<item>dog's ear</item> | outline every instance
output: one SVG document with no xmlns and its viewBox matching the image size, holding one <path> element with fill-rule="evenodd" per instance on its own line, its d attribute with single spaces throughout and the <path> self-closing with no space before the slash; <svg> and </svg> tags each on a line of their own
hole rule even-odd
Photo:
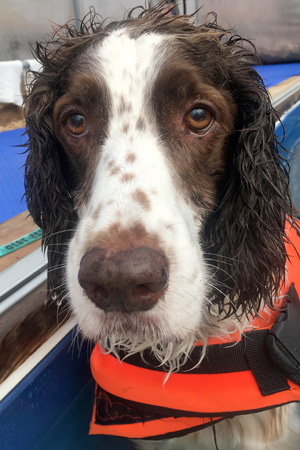
<svg viewBox="0 0 300 450">
<path fill-rule="evenodd" d="M 57 83 L 57 70 L 45 67 L 41 73 L 36 73 L 30 93 L 25 102 L 25 113 L 28 138 L 28 154 L 25 166 L 25 194 L 29 211 L 37 225 L 42 228 L 43 236 L 42 241 L 43 245 L 48 251 L 48 295 L 58 297 L 62 291 L 62 272 L 67 245 L 75 225 L 76 218 L 73 207 L 73 202 L 69 192 L 68 181 L 62 170 L 62 154 L 60 146 L 54 137 L 52 115 L 57 93 L 54 87 Z"/>
<path fill-rule="evenodd" d="M 33 72 L 33 81 L 30 87 L 30 92 L 25 102 L 25 114 L 28 139 L 28 154 L 25 166 L 25 194 L 29 211 L 37 225 L 41 227 L 43 232 L 43 247 L 47 248 L 48 258 L 48 295 L 56 297 L 62 296 L 63 284 L 63 276 L 67 246 L 77 222 L 77 215 L 75 211 L 71 192 L 77 188 L 75 180 L 77 176 L 59 142 L 55 139 L 53 125 L 53 111 L 56 101 L 65 93 L 68 83 L 71 62 L 75 60 L 83 47 L 88 45 L 88 37 L 101 30 L 101 21 L 92 7 L 90 11 L 79 25 L 76 21 L 54 28 L 54 32 L 45 43 L 37 43 L 33 51 L 35 57 L 42 67 L 41 72 Z"/>
<path fill-rule="evenodd" d="M 275 123 L 278 117 L 271 104 L 269 95 L 260 76 L 249 62 L 249 56 L 240 46 L 240 42 L 232 40 L 227 46 L 230 47 L 229 64 L 230 81 L 228 86 L 238 108 L 234 134 L 228 143 L 227 156 L 227 177 L 220 192 L 219 203 L 206 228 L 207 244 L 207 255 L 213 253 L 212 259 L 218 258 L 217 279 L 218 283 L 215 289 L 215 299 L 222 308 L 225 293 L 230 302 L 230 314 L 234 312 L 239 315 L 243 313 L 257 312 L 263 302 L 271 305 L 285 275 L 286 252 L 285 247 L 285 223 L 287 215 L 292 217 L 293 209 L 289 191 L 288 167 L 281 154 L 282 149 L 275 136 Z"/>
</svg>

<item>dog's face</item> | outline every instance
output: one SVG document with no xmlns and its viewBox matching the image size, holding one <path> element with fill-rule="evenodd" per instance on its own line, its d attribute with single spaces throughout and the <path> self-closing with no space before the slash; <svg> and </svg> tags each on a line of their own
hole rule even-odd
<svg viewBox="0 0 300 450">
<path fill-rule="evenodd" d="M 218 299 L 220 312 L 225 295 L 236 310 L 241 304 L 244 310 L 258 309 L 264 295 L 271 298 L 284 270 L 284 222 L 287 194 L 285 176 L 280 164 L 274 136 L 275 117 L 264 87 L 247 60 L 247 52 L 241 49 L 238 38 L 221 45 L 222 33 L 215 25 L 196 28 L 185 19 L 170 19 L 163 13 L 156 11 L 116 24 L 87 36 L 67 37 L 59 47 L 45 53 L 45 69 L 37 78 L 28 102 L 27 119 L 31 150 L 27 163 L 27 196 L 31 212 L 44 231 L 45 243 L 49 245 L 50 265 L 60 272 L 54 247 L 67 242 L 65 282 L 72 307 L 84 336 L 94 340 L 100 339 L 107 348 L 122 343 L 137 349 L 150 346 L 167 349 L 170 343 L 191 345 L 195 338 L 204 337 L 211 322 L 209 312 L 212 296 Z M 273 220 L 276 216 L 276 224 L 262 233 L 262 227 Z M 60 279 L 51 278 L 50 289 L 57 289 Z M 37 167 L 48 173 L 48 187 Z M 282 252 L 265 252 L 273 246 Z M 274 176 L 282 186 L 274 188 Z M 66 238 L 71 228 L 72 239 Z M 261 262 L 262 251 L 267 259 Z M 46 166 L 52 160 L 52 170 Z"/>
<path fill-rule="evenodd" d="M 194 338 L 199 330 L 203 313 L 206 309 L 210 272 L 204 261 L 199 232 L 207 215 L 214 206 L 217 185 L 224 173 L 227 139 L 233 129 L 235 116 L 235 105 L 229 93 L 218 90 L 202 68 L 204 55 L 188 55 L 176 36 L 165 36 L 158 33 L 147 33 L 136 38 L 125 28 L 113 32 L 82 54 L 74 66 L 68 90 L 56 103 L 54 109 L 55 135 L 75 167 L 79 167 L 79 188 L 74 200 L 80 220 L 69 246 L 67 262 L 67 282 L 72 305 L 84 335 L 94 339 L 144 339 L 167 343 L 179 339 Z M 109 277 L 105 271 L 113 272 Z"/>
</svg>

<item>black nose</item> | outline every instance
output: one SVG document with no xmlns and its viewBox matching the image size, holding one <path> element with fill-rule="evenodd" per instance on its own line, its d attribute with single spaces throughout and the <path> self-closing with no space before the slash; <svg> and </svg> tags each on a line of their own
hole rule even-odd
<svg viewBox="0 0 300 450">
<path fill-rule="evenodd" d="M 168 264 L 167 259 L 163 252 L 144 246 L 111 254 L 107 256 L 107 250 L 102 248 L 95 247 L 90 250 L 82 257 L 78 277 L 79 283 L 87 295 L 97 306 L 106 311 L 119 311 L 128 312 L 148 310 L 159 300 L 166 288 L 168 280 Z"/>
</svg>

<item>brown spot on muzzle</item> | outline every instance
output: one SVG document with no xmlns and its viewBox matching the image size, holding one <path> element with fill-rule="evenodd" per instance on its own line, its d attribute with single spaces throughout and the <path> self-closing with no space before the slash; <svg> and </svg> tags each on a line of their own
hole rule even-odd
<svg viewBox="0 0 300 450">
<path fill-rule="evenodd" d="M 124 227 L 121 222 L 116 222 L 106 229 L 98 232 L 90 236 L 82 250 L 82 255 L 94 247 L 106 248 L 107 255 L 139 247 L 146 246 L 153 249 L 161 249 L 158 235 L 152 233 L 150 234 L 142 223 L 138 222 L 127 228 Z"/>
<path fill-rule="evenodd" d="M 128 182 L 132 181 L 135 177 L 135 175 L 131 173 L 124 173 L 121 177 L 121 182 L 127 183 Z"/>
<path fill-rule="evenodd" d="M 146 193 L 139 189 L 138 189 L 132 194 L 133 200 L 135 200 L 137 202 L 147 211 L 151 209 L 151 203 L 149 198 Z"/>
<path fill-rule="evenodd" d="M 111 169 L 110 174 L 112 175 L 116 175 L 120 172 L 121 168 L 119 166 L 115 166 Z"/>
<path fill-rule="evenodd" d="M 126 162 L 132 164 L 136 159 L 136 155 L 133 153 L 128 153 L 128 155 L 126 157 Z"/>
</svg>

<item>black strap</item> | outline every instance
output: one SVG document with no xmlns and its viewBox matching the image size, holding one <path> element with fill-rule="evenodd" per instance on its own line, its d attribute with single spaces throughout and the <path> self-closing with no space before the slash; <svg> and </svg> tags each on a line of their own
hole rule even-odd
<svg viewBox="0 0 300 450">
<path fill-rule="evenodd" d="M 207 347 L 204 357 L 198 367 L 197 364 L 201 358 L 203 347 L 199 346 L 195 347 L 191 353 L 189 358 L 185 364 L 181 366 L 177 373 L 202 374 L 216 374 L 236 372 L 240 372 L 249 370 L 249 365 L 245 356 L 243 342 L 241 341 L 237 343 L 230 343 L 211 345 Z M 151 350 L 147 349 L 143 351 L 143 355 L 135 354 L 127 357 L 125 352 L 119 352 L 120 358 L 129 364 L 150 370 L 162 372 L 167 372 L 169 368 L 162 366 Z"/>
<path fill-rule="evenodd" d="M 293 282 L 286 296 L 287 300 L 287 305 L 285 310 L 279 315 L 272 328 L 270 333 L 267 338 L 267 344 L 268 352 L 274 362 L 286 375 L 290 379 L 296 384 L 300 385 L 300 304 L 298 295 Z"/>
<path fill-rule="evenodd" d="M 265 396 L 284 391 L 290 388 L 285 375 L 269 356 L 266 341 L 268 332 L 265 330 L 257 330 L 247 334 L 244 339 L 245 354 L 251 370 L 259 387 L 262 395 Z"/>
<path fill-rule="evenodd" d="M 101 425 L 121 425 L 145 422 L 163 418 L 168 416 L 159 412 L 154 412 L 150 409 L 146 407 L 148 405 L 135 403 L 116 396 L 106 391 L 96 384 L 95 405 L 96 405 L 95 418 L 95 423 Z"/>
</svg>

